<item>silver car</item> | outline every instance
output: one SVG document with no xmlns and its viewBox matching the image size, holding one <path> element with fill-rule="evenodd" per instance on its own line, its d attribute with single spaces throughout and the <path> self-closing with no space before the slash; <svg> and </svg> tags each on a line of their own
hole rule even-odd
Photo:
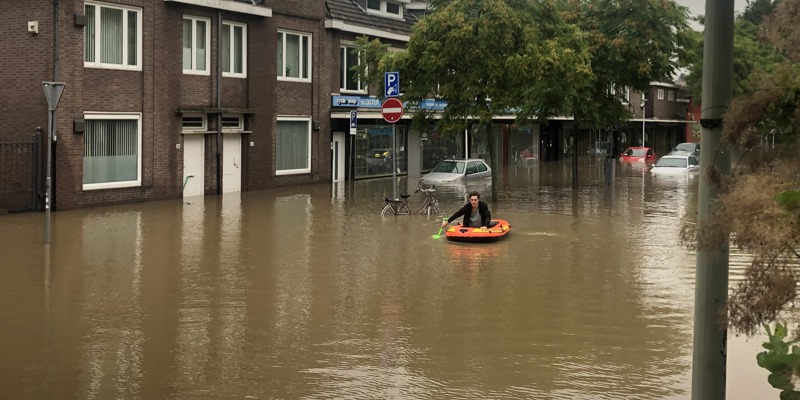
<svg viewBox="0 0 800 400">
<path fill-rule="evenodd" d="M 668 154 L 673 155 L 690 155 L 695 157 L 699 159 L 700 153 L 700 143 L 680 143 Z"/>
<path fill-rule="evenodd" d="M 491 179 L 491 169 L 483 159 L 449 159 L 442 161 L 428 173 L 421 177 L 420 182 L 427 185 L 453 183 L 464 183 L 479 180 Z"/>
</svg>

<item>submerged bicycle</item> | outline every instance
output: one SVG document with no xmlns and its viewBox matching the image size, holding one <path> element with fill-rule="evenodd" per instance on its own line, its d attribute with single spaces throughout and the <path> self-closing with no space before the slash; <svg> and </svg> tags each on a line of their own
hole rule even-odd
<svg viewBox="0 0 800 400">
<path fill-rule="evenodd" d="M 429 187 L 431 188 L 425 189 L 418 187 L 414 192 L 421 192 L 425 193 L 425 198 L 418 208 L 414 214 L 420 215 L 424 214 L 428 216 L 432 215 L 440 214 L 439 204 L 438 200 L 433 197 L 433 193 L 436 191 L 434 186 Z"/>
<path fill-rule="evenodd" d="M 408 200 L 412 196 L 407 194 L 401 194 L 399 199 L 393 199 L 385 198 L 386 204 L 381 212 L 381 216 L 394 215 L 411 215 L 415 214 L 420 215 L 427 215 L 427 216 L 439 214 L 441 213 L 438 200 L 434 198 L 433 193 L 436 191 L 434 186 L 429 187 L 431 188 L 425 189 L 418 186 L 414 192 L 415 193 L 421 192 L 425 193 L 425 197 L 414 213 L 410 210 Z"/>
<path fill-rule="evenodd" d="M 412 195 L 404 194 L 400 194 L 401 199 L 393 199 L 385 198 L 386 204 L 381 213 L 382 217 L 389 215 L 411 215 L 411 211 L 408 207 L 408 198 Z"/>
</svg>

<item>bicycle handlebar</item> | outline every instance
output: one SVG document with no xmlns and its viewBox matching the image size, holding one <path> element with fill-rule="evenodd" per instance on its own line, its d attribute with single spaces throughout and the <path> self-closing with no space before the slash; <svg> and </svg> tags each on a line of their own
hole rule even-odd
<svg viewBox="0 0 800 400">
<path fill-rule="evenodd" d="M 429 194 L 435 192 L 435 185 L 432 185 L 431 187 L 427 189 L 419 187 L 419 186 L 415 189 L 415 193 L 421 191 L 427 194 Z"/>
</svg>

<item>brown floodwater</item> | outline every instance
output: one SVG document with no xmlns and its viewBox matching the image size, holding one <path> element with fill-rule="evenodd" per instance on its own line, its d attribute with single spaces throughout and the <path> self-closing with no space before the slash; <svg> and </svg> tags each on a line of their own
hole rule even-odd
<svg viewBox="0 0 800 400">
<path fill-rule="evenodd" d="M 478 189 L 496 217 L 510 221 L 513 230 L 505 240 L 489 244 L 456 244 L 434 239 L 441 216 L 379 217 L 384 197 L 393 193 L 391 178 L 342 184 L 305 186 L 185 199 L 53 212 L 50 245 L 44 245 L 44 213 L 0 216 L 0 399 L 328 399 L 357 398 L 408 399 L 681 399 L 690 398 L 695 255 L 677 244 L 680 218 L 695 213 L 699 178 L 655 178 L 638 168 L 620 168 L 615 185 L 605 185 L 600 164 L 583 161 L 578 190 L 572 190 L 569 165 L 558 162 L 532 168 L 512 167 L 501 172 L 495 195 L 486 185 L 438 187 L 437 195 L 447 215 L 463 204 L 467 191 Z M 727 399 L 778 398 L 754 360 L 763 338 L 729 337 Z M 735 253 L 731 257 L 731 284 L 740 277 L 748 257 Z M 416 179 L 399 178 L 400 192 L 414 190 Z"/>
</svg>

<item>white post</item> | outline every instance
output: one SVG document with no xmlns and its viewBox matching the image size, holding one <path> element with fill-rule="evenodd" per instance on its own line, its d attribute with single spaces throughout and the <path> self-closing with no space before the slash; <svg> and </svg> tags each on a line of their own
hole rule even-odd
<svg viewBox="0 0 800 400">
<path fill-rule="evenodd" d="M 645 147 L 646 132 L 645 127 L 646 127 L 645 122 L 646 111 L 645 110 L 645 102 L 647 101 L 645 96 L 643 93 L 642 98 L 641 106 L 642 110 L 642 147 Z"/>
<path fill-rule="evenodd" d="M 398 196 L 397 169 L 397 152 L 395 127 L 395 123 L 392 123 L 392 165 L 393 171 L 392 169 L 393 189 L 393 199 L 398 200 Z"/>
</svg>

